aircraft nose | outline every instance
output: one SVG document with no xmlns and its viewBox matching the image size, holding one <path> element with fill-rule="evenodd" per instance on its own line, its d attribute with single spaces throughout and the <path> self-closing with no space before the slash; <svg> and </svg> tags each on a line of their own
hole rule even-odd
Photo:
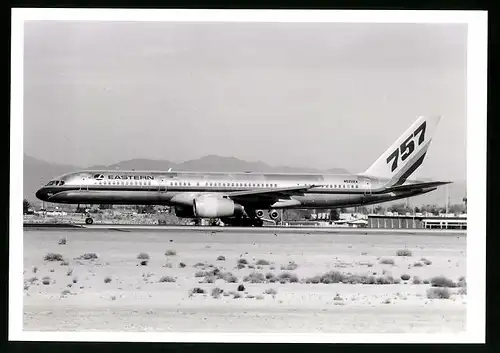
<svg viewBox="0 0 500 353">
<path fill-rule="evenodd" d="M 44 188 L 42 188 L 38 190 L 35 195 L 37 198 L 43 201 L 47 201 L 48 199 L 48 193 L 46 189 Z"/>
</svg>

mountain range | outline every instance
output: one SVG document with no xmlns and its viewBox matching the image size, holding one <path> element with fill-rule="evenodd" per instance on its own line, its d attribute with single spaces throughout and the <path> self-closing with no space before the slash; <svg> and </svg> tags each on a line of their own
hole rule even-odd
<svg viewBox="0 0 500 353">
<path fill-rule="evenodd" d="M 271 166 L 263 162 L 249 162 L 233 157 L 223 157 L 215 155 L 208 155 L 200 158 L 179 163 L 172 162 L 167 160 L 156 160 L 141 158 L 122 161 L 111 165 L 96 165 L 88 167 L 51 163 L 29 156 L 25 154 L 23 164 L 23 197 L 36 204 L 40 201 L 35 198 L 35 193 L 40 187 L 59 175 L 80 170 L 160 170 L 166 171 L 171 168 L 175 171 L 236 172 L 245 172 L 245 171 L 274 173 L 316 173 L 349 174 L 347 170 L 340 168 L 332 168 L 328 170 L 321 170 L 310 168 L 279 166 Z M 431 193 L 414 198 L 411 204 L 445 204 L 444 190 L 438 190 Z M 448 193 L 451 203 L 460 203 L 465 194 L 466 182 L 459 182 L 448 185 Z"/>
</svg>

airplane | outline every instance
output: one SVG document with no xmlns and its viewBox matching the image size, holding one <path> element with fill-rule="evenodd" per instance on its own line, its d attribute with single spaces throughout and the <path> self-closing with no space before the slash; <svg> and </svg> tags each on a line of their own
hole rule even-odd
<svg viewBox="0 0 500 353">
<path fill-rule="evenodd" d="M 134 171 L 87 170 L 68 173 L 56 178 L 36 192 L 36 198 L 51 203 L 76 204 L 164 205 L 173 207 L 176 216 L 185 218 L 221 220 L 227 226 L 262 226 L 264 220 L 278 221 L 280 209 L 330 209 L 363 206 L 417 196 L 436 190 L 438 186 L 450 183 L 450 181 L 414 181 L 407 180 L 423 162 L 441 116 L 421 116 L 364 172 L 356 174 L 313 174 L 237 172 L 233 173 L 169 171 Z M 88 215 L 85 222 L 92 225 L 93 219 Z M 264 209 L 268 211 L 269 220 L 265 216 Z"/>
</svg>

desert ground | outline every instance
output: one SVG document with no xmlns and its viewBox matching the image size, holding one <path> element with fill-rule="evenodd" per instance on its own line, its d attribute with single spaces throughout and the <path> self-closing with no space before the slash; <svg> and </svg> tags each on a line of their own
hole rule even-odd
<svg viewBox="0 0 500 353">
<path fill-rule="evenodd" d="M 117 229 L 113 230 L 66 229 L 24 230 L 24 331 L 159 331 L 188 332 L 215 331 L 219 332 L 388 333 L 445 333 L 465 331 L 466 317 L 466 234 L 404 234 L 373 232 L 360 233 L 278 232 L 267 229 L 252 231 L 225 230 L 221 231 L 214 230 L 186 232 L 174 229 L 159 231 Z"/>
</svg>

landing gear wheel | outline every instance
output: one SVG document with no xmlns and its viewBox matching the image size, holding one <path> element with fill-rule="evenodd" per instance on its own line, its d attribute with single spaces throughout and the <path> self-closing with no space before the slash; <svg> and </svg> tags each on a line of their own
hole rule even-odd
<svg viewBox="0 0 500 353">
<path fill-rule="evenodd" d="M 85 219 L 85 223 L 89 225 L 92 224 L 93 224 L 93 219 L 89 217 Z"/>
</svg>

